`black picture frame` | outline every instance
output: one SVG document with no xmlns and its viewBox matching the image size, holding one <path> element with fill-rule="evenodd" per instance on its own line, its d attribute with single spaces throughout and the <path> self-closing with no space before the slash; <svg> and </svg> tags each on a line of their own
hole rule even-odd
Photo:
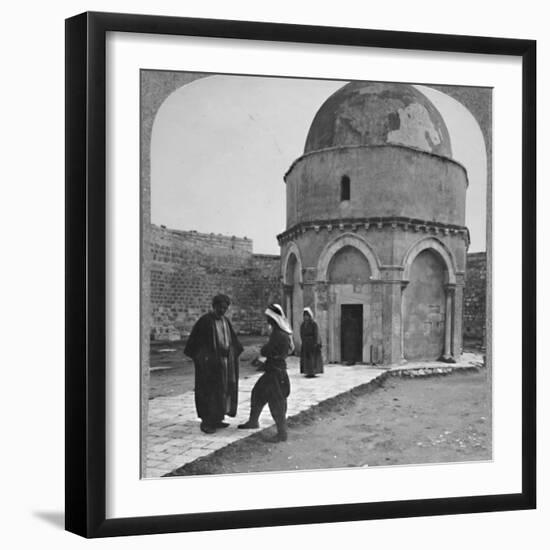
<svg viewBox="0 0 550 550">
<path fill-rule="evenodd" d="M 536 141 L 536 41 L 525 40 L 251 22 L 107 13 L 84 13 L 66 20 L 66 465 L 66 529 L 79 535 L 92 538 L 99 537 L 254 527 L 528 509 L 536 507 Z M 520 493 L 451 498 L 318 506 L 111 519 L 106 519 L 106 300 L 106 35 L 109 31 L 322 44 L 517 56 L 522 60 L 522 229 L 523 233 L 522 266 L 522 488 Z"/>
</svg>

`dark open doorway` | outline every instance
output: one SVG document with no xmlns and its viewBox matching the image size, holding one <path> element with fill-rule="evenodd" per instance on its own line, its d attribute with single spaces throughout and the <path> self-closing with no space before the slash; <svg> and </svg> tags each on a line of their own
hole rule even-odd
<svg viewBox="0 0 550 550">
<path fill-rule="evenodd" d="M 355 304 L 351 305 L 341 305 L 341 354 L 342 362 L 348 363 L 362 362 L 363 333 L 363 306 L 360 304 Z"/>
</svg>

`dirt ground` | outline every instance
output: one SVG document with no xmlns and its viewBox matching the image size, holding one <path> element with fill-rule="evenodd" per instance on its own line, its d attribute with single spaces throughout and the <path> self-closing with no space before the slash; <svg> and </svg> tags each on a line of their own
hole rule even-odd
<svg viewBox="0 0 550 550">
<path fill-rule="evenodd" d="M 301 414 L 289 422 L 289 440 L 283 443 L 267 443 L 262 439 L 273 432 L 273 428 L 239 441 L 211 455 L 184 466 L 169 475 L 193 475 L 296 470 L 425 463 L 491 460 L 491 423 L 490 394 L 484 371 L 433 377 L 411 378 L 388 377 L 379 388 L 371 389 L 359 388 L 322 404 Z"/>
</svg>

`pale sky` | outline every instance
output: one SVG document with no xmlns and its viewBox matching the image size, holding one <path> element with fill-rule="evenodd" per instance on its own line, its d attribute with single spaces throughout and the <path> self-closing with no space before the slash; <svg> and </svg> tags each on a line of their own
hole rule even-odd
<svg viewBox="0 0 550 550">
<path fill-rule="evenodd" d="M 280 78 L 216 75 L 183 86 L 168 97 L 159 110 L 153 127 L 151 165 L 151 219 L 153 223 L 171 228 L 252 238 L 255 253 L 280 254 L 276 237 L 286 226 L 286 196 L 283 176 L 294 160 L 302 154 L 309 127 L 317 111 L 326 99 L 347 82 Z M 485 250 L 486 172 L 485 148 L 481 131 L 471 114 L 455 100 L 430 88 L 418 86 L 419 90 L 426 94 L 443 116 L 449 130 L 454 158 L 467 168 L 469 180 L 466 209 L 466 222 L 471 234 L 470 252 Z"/>
</svg>

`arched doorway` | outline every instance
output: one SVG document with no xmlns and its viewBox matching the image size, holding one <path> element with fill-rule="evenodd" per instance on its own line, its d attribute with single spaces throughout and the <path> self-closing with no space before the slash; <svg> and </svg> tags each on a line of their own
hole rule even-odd
<svg viewBox="0 0 550 550">
<path fill-rule="evenodd" d="M 339 361 L 352 364 L 366 360 L 368 355 L 365 351 L 369 346 L 371 323 L 372 286 L 371 281 L 372 271 L 368 260 L 359 249 L 351 245 L 346 245 L 338 250 L 331 258 L 327 271 L 327 280 L 329 284 L 331 329 L 333 349 Z"/>
<path fill-rule="evenodd" d="M 446 264 L 436 251 L 430 248 L 421 251 L 410 264 L 409 281 L 403 295 L 403 354 L 405 359 L 410 360 L 424 359 L 429 360 L 436 360 L 443 356 L 445 349 L 445 332 L 447 312 L 446 297 L 446 285 L 448 278 Z"/>
</svg>

